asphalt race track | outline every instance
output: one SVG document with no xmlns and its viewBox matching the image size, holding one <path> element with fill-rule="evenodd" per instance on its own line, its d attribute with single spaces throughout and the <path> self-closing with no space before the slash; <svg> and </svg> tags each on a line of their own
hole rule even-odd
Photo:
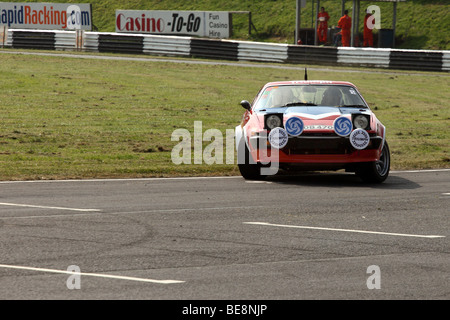
<svg viewBox="0 0 450 320">
<path fill-rule="evenodd" d="M 389 299 L 449 299 L 450 228 L 449 223 L 450 191 L 450 169 L 439 170 L 392 172 L 386 183 L 379 185 L 364 184 L 354 175 L 342 173 L 304 174 L 293 177 L 272 177 L 265 181 L 246 181 L 240 177 L 108 180 L 0 182 L 0 299 L 71 299 L 220 300 Z"/>
</svg>

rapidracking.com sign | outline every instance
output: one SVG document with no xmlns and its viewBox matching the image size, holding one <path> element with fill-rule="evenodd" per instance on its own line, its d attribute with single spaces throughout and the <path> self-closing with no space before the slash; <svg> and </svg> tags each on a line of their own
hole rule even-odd
<svg viewBox="0 0 450 320">
<path fill-rule="evenodd" d="M 167 35 L 183 35 L 216 38 L 228 38 L 230 34 L 229 12 L 219 11 L 169 11 L 147 10 L 142 11 L 138 10 L 116 10 L 116 32 L 121 33 L 145 33 Z"/>
<path fill-rule="evenodd" d="M 92 15 L 91 4 L 74 4 L 52 3 L 27 3 L 5 2 L 0 2 L 0 26 L 5 26 L 9 28 L 27 29 L 71 30 L 75 29 L 88 30 L 92 30 Z"/>
</svg>

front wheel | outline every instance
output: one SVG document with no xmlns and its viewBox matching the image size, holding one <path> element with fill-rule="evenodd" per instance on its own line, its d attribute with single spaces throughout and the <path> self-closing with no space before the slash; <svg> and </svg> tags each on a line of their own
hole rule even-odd
<svg viewBox="0 0 450 320">
<path fill-rule="evenodd" d="M 261 167 L 262 167 L 261 163 L 254 163 L 249 151 L 244 141 L 241 141 L 239 145 L 238 156 L 238 167 L 241 174 L 245 179 L 250 180 L 258 180 L 266 178 L 264 175 L 261 175 Z M 243 156 L 241 156 L 241 152 L 243 152 Z"/>
<path fill-rule="evenodd" d="M 390 152 L 389 147 L 386 141 L 385 142 L 383 148 L 381 152 L 380 158 L 378 161 L 367 163 L 361 164 L 359 168 L 356 173 L 358 174 L 363 181 L 371 183 L 380 183 L 384 182 L 387 178 L 389 174 L 390 168 Z"/>
</svg>

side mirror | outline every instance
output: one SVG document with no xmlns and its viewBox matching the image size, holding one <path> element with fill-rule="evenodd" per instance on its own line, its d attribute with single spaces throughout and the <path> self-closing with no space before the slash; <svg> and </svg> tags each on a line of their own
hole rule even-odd
<svg viewBox="0 0 450 320">
<path fill-rule="evenodd" d="M 243 108 L 247 110 L 251 110 L 251 106 L 249 102 L 246 100 L 242 100 L 244 101 L 240 101 L 242 102 L 240 103 Z"/>
</svg>

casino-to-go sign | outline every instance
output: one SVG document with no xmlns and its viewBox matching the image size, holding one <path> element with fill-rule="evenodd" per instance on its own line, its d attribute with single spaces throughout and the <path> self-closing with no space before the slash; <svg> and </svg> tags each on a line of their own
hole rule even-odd
<svg viewBox="0 0 450 320">
<path fill-rule="evenodd" d="M 167 35 L 183 35 L 216 38 L 228 38 L 230 35 L 230 29 L 229 12 L 219 11 L 212 12 L 210 11 L 157 11 L 149 10 L 145 11 L 135 10 L 116 10 L 116 32 L 123 33 L 145 33 Z"/>
<path fill-rule="evenodd" d="M 29 29 L 72 30 L 78 29 L 83 30 L 92 30 L 92 14 L 91 5 L 86 3 L 79 4 L 49 3 L 28 3 L 6 2 L 0 2 L 0 26 L 5 26 L 8 28 Z"/>
</svg>

